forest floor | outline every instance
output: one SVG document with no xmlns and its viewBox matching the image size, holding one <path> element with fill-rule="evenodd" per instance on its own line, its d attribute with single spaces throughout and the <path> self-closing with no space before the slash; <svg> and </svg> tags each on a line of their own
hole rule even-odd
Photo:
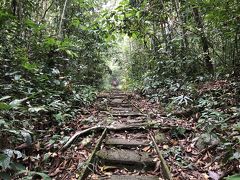
<svg viewBox="0 0 240 180">
<path fill-rule="evenodd" d="M 232 129 L 227 132 L 220 128 L 216 127 L 218 138 L 213 134 L 206 133 L 203 128 L 200 128 L 198 121 L 200 112 L 194 112 L 192 116 L 179 118 L 172 116 L 168 116 L 165 110 L 159 103 L 151 101 L 134 93 L 124 92 L 116 90 L 111 92 L 104 92 L 98 95 L 96 102 L 90 107 L 81 109 L 81 114 L 74 120 L 60 126 L 52 126 L 49 130 L 47 135 L 43 133 L 36 144 L 32 156 L 25 161 L 30 169 L 35 166 L 43 168 L 52 179 L 147 179 L 147 177 L 151 179 L 165 179 L 168 174 L 162 163 L 166 163 L 170 170 L 172 179 L 195 179 L 199 180 L 216 179 L 220 179 L 236 171 L 239 167 L 239 162 L 233 159 L 223 162 L 230 152 L 224 148 L 230 146 L 234 149 L 239 149 L 239 143 L 233 143 L 235 138 L 239 136 L 239 131 Z M 222 88 L 222 83 L 217 82 L 201 86 L 201 90 L 204 91 Z M 228 123 L 233 124 L 236 122 L 235 114 L 228 119 Z M 227 137 L 231 137 L 232 143 L 222 140 Z M 45 154 L 40 159 L 36 159 L 38 154 Z M 159 153 L 163 156 L 164 162 L 163 162 L 158 154 Z M 154 145 L 155 141 L 159 150 Z M 44 144 L 44 148 L 40 147 Z"/>
</svg>

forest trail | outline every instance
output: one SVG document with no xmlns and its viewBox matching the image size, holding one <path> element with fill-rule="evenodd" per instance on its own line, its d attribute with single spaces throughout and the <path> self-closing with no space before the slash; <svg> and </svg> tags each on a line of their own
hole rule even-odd
<svg viewBox="0 0 240 180">
<path fill-rule="evenodd" d="M 240 180 L 240 47 L 240 5 L 239 0 L 172 1 L 134 0 L 41 0 L 0 0 L 0 77 L 0 179 L 8 180 L 17 179 L 71 180 L 82 179 L 142 179 L 150 178 L 167 179 L 182 180 Z M 118 89 L 110 90 L 113 85 L 133 92 L 125 92 Z M 167 162 L 163 171 L 163 159 Z M 169 167 L 171 174 L 167 173 Z"/>
<path fill-rule="evenodd" d="M 108 123 L 102 126 L 103 131 L 94 145 L 95 146 L 85 165 L 79 173 L 81 180 L 88 179 L 104 179 L 119 180 L 123 179 L 128 180 L 153 180 L 162 178 L 167 179 L 172 179 L 166 162 L 163 158 L 161 153 L 157 146 L 154 136 L 154 134 L 151 130 L 159 126 L 150 119 L 147 114 L 144 113 L 131 102 L 132 94 L 130 93 L 125 93 L 117 89 L 115 89 L 110 92 L 98 96 L 97 102 L 101 104 L 106 104 L 105 109 L 103 106 L 99 106 L 101 112 L 97 115 L 103 117 L 102 119 L 108 119 Z"/>
<path fill-rule="evenodd" d="M 204 133 L 201 134 L 201 129 L 198 129 L 194 118 L 173 117 L 166 114 L 166 110 L 159 104 L 139 95 L 136 93 L 124 92 L 114 88 L 112 91 L 99 93 L 96 100 L 91 106 L 84 110 L 81 110 L 81 114 L 72 122 L 65 126 L 65 135 L 68 139 L 65 143 L 59 146 L 60 151 L 53 153 L 50 170 L 48 172 L 49 176 L 58 179 L 102 180 L 106 179 L 119 180 L 124 179 L 129 180 L 174 179 L 187 179 L 206 180 L 210 178 L 220 179 L 225 176 L 230 171 L 219 173 L 220 166 L 217 158 L 224 155 L 224 151 L 219 152 L 216 148 L 219 143 L 219 139 L 215 136 Z"/>
</svg>

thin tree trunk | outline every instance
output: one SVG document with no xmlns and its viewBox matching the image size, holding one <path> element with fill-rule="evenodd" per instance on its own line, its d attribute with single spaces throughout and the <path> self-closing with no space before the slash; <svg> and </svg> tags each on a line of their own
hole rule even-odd
<svg viewBox="0 0 240 180">
<path fill-rule="evenodd" d="M 197 7 L 193 7 L 193 12 L 194 18 L 198 28 L 201 30 L 201 38 L 202 46 L 204 54 L 204 59 L 206 67 L 209 73 L 214 74 L 214 67 L 212 62 L 211 61 L 210 53 L 209 48 L 209 43 L 207 38 L 204 32 L 204 27 L 202 18 Z"/>
<path fill-rule="evenodd" d="M 62 35 L 62 25 L 64 17 L 67 4 L 68 0 L 65 0 L 65 1 L 63 9 L 61 16 L 61 17 L 59 25 L 58 37 L 61 37 Z"/>
<path fill-rule="evenodd" d="M 186 17 L 182 14 L 181 9 L 180 10 L 181 5 L 179 1 L 180 0 L 173 0 L 173 5 L 174 3 L 175 10 L 177 14 L 178 19 L 180 23 L 181 28 L 182 32 L 181 30 L 182 40 L 182 53 L 185 53 L 186 49 L 187 51 L 188 45 L 188 40 L 186 34 L 186 27 L 185 29 L 184 25 L 186 22 Z"/>
</svg>

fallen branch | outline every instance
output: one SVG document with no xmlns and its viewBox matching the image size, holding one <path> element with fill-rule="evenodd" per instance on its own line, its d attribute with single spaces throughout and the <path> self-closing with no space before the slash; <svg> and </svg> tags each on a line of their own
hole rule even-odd
<svg viewBox="0 0 240 180">
<path fill-rule="evenodd" d="M 164 179 L 166 179 L 171 180 L 172 178 L 172 176 L 168 166 L 165 160 L 162 155 L 162 153 L 158 147 L 157 143 L 156 143 L 155 139 L 151 133 L 150 136 L 153 142 L 158 155 L 162 166 L 162 168 Z"/>
<path fill-rule="evenodd" d="M 85 167 L 83 169 L 80 173 L 80 177 L 77 179 L 82 180 L 86 179 L 89 174 L 89 173 L 91 170 L 92 168 L 93 170 L 93 164 L 92 164 L 96 153 L 100 148 L 100 147 L 102 143 L 102 142 L 106 136 L 107 130 L 107 128 L 105 128 L 95 147 L 91 155 L 87 161 Z"/>
<path fill-rule="evenodd" d="M 63 151 L 67 149 L 77 138 L 83 135 L 88 134 L 91 132 L 96 131 L 101 131 L 105 129 L 105 128 L 110 131 L 120 131 L 131 130 L 142 129 L 146 129 L 150 127 L 148 126 L 152 126 L 151 125 L 144 123 L 140 123 L 142 124 L 138 124 L 126 126 L 120 126 L 116 127 L 110 126 L 96 126 L 86 129 L 85 130 L 76 132 L 65 144 L 61 149 L 61 151 Z"/>
<path fill-rule="evenodd" d="M 160 123 L 139 123 L 141 124 L 127 125 L 123 126 L 119 125 L 116 127 L 111 126 L 113 125 L 107 126 L 95 126 L 81 131 L 77 131 L 65 144 L 60 150 L 63 151 L 67 149 L 70 145 L 76 141 L 78 137 L 88 134 L 95 131 L 96 132 L 102 131 L 106 128 L 109 131 L 119 131 L 136 130 L 142 130 L 153 129 L 170 130 L 175 127 L 173 126 L 174 127 L 169 126 L 163 127 L 158 124 Z"/>
<path fill-rule="evenodd" d="M 87 134 L 90 132 L 97 130 L 101 130 L 103 128 L 99 126 L 95 126 L 90 128 L 89 128 L 82 131 L 79 131 L 74 134 L 61 149 L 61 151 L 63 151 L 71 145 L 79 136 Z"/>
</svg>

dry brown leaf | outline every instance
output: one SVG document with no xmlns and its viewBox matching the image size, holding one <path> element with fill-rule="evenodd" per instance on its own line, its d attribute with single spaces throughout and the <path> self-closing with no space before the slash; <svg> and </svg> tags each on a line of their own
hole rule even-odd
<svg viewBox="0 0 240 180">
<path fill-rule="evenodd" d="M 50 177 L 53 177 L 57 175 L 57 174 L 62 172 L 62 169 L 61 171 L 58 167 L 54 172 L 49 174 Z"/>
<path fill-rule="evenodd" d="M 177 141 L 173 139 L 170 140 L 172 145 L 174 146 L 178 145 L 178 141 Z"/>
<path fill-rule="evenodd" d="M 149 146 L 147 146 L 141 150 L 145 151 L 143 152 L 147 152 L 151 147 Z"/>
<path fill-rule="evenodd" d="M 191 146 L 189 146 L 186 148 L 186 152 L 190 153 L 191 151 L 192 153 L 192 149 Z"/>
<path fill-rule="evenodd" d="M 169 146 L 167 145 L 163 145 L 163 149 L 165 150 L 169 149 Z"/>
</svg>

